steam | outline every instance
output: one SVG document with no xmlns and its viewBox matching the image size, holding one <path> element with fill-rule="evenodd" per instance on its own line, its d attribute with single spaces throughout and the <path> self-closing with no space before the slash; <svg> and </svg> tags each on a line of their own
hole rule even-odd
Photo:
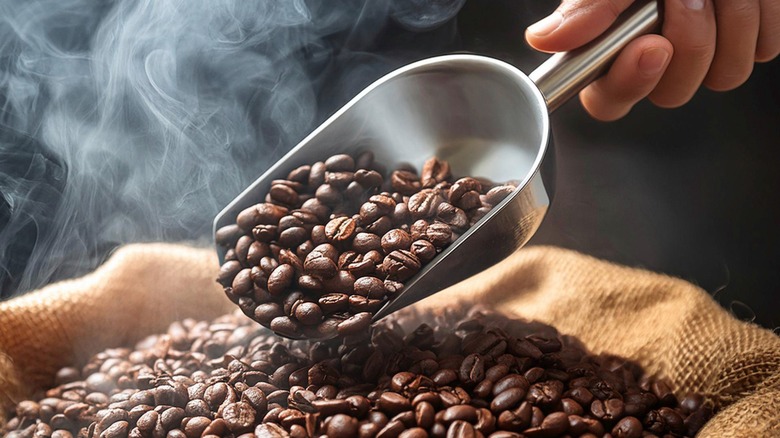
<svg viewBox="0 0 780 438">
<path fill-rule="evenodd" d="M 212 218 L 236 194 L 319 123 L 331 111 L 377 77 L 402 63 L 397 57 L 379 56 L 369 51 L 388 22 L 392 5 L 387 1 L 223 0 L 120 0 L 101 2 L 82 0 L 3 0 L 0 4 L 0 234 L 0 287 L 5 296 L 9 290 L 26 290 L 94 268 L 108 248 L 127 242 L 208 239 Z M 338 71 L 339 64 L 353 69 L 347 75 Z"/>
</svg>

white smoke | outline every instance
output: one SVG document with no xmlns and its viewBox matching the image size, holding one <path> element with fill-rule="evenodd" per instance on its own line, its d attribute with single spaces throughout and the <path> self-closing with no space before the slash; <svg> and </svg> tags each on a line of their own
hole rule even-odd
<svg viewBox="0 0 780 438">
<path fill-rule="evenodd" d="M 391 2 L 379 0 L 306 1 L 302 0 L 121 0 L 98 2 L 83 0 L 1 0 L 0 5 L 0 230 L 0 288 L 26 290 L 93 268 L 107 248 L 126 242 L 201 239 L 208 235 L 213 216 L 260 173 L 324 119 L 322 99 L 328 112 L 402 60 L 373 54 L 369 50 L 391 15 Z M 353 69 L 337 78 L 334 90 L 326 87 L 338 73 L 335 64 Z M 16 271 L 27 265 L 20 277 Z"/>
</svg>

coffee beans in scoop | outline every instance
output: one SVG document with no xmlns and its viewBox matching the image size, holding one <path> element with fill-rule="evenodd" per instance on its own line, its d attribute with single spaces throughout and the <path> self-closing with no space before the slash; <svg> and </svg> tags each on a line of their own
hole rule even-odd
<svg viewBox="0 0 780 438">
<path fill-rule="evenodd" d="M 228 297 L 250 318 L 285 337 L 315 339 L 350 335 L 367 329 L 375 312 L 402 290 L 405 284 L 439 253 L 515 189 L 513 184 L 496 185 L 488 181 L 471 177 L 454 178 L 446 161 L 432 158 L 425 162 L 420 172 L 408 165 L 385 174 L 369 152 L 353 157 L 345 154 L 335 155 L 324 161 L 292 169 L 286 178 L 273 181 L 267 195 L 256 204 L 240 212 L 233 223 L 216 231 L 216 242 L 227 250 L 218 278 Z"/>
<path fill-rule="evenodd" d="M 638 366 L 622 358 L 589 355 L 574 338 L 560 336 L 552 327 L 507 318 L 494 312 L 477 309 L 465 314 L 458 309 L 442 309 L 435 315 L 416 315 L 407 309 L 386 318 L 370 330 L 337 339 L 316 342 L 280 338 L 236 312 L 210 322 L 186 320 L 172 324 L 167 333 L 149 337 L 132 348 L 112 348 L 99 353 L 82 366 L 63 368 L 56 376 L 57 385 L 37 399 L 19 402 L 1 434 L 10 438 L 62 438 L 225 437 L 229 438 L 292 437 L 388 438 L 431 437 L 519 438 L 526 437 L 693 437 L 713 413 L 713 405 L 696 393 L 679 400 L 666 382 L 645 376 Z"/>
</svg>

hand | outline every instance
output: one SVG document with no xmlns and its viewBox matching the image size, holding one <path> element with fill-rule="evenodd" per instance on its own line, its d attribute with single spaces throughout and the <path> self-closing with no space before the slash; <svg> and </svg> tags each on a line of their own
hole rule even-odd
<svg viewBox="0 0 780 438">
<path fill-rule="evenodd" d="M 619 55 L 606 75 L 592 83 L 580 93 L 581 103 L 595 119 L 610 121 L 625 116 L 635 104 L 646 97 L 660 107 L 669 108 L 681 106 L 690 100 L 701 85 L 716 91 L 731 90 L 743 84 L 751 74 L 754 62 L 768 62 L 780 54 L 780 0 L 665 0 L 662 35 L 645 35 L 629 43 Z M 608 28 L 619 14 L 631 4 L 634 0 L 563 0 L 558 9 L 550 15 L 526 29 L 526 40 L 537 50 L 548 52 L 568 51 L 589 42 Z"/>
</svg>

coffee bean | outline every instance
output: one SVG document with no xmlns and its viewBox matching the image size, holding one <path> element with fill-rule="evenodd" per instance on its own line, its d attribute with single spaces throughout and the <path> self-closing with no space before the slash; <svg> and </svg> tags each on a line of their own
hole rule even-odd
<svg viewBox="0 0 780 438">
<path fill-rule="evenodd" d="M 100 436 L 106 438 L 119 438 L 127 436 L 130 428 L 128 421 L 118 421 L 107 428 L 101 432 Z"/>
<path fill-rule="evenodd" d="M 431 243 L 425 240 L 415 240 L 410 246 L 410 252 L 416 256 L 420 261 L 422 263 L 427 263 L 433 259 L 436 254 L 436 250 L 435 246 Z"/>
<path fill-rule="evenodd" d="M 224 226 L 218 229 L 215 234 L 215 243 L 223 247 L 230 247 L 234 246 L 243 233 L 240 227 L 236 224 L 232 224 L 230 225 Z"/>
<path fill-rule="evenodd" d="M 393 229 L 384 234 L 381 239 L 381 247 L 384 252 L 388 254 L 396 250 L 405 250 L 409 249 L 412 243 L 411 237 L 407 232 L 400 229 Z"/>
<path fill-rule="evenodd" d="M 563 390 L 563 383 L 556 380 L 549 380 L 536 383 L 529 387 L 526 397 L 527 400 L 534 405 L 541 406 L 546 406 L 553 405 L 559 402 L 561 398 Z"/>
<path fill-rule="evenodd" d="M 518 374 L 511 373 L 513 374 L 508 374 L 503 377 L 496 382 L 492 389 L 493 396 L 496 396 L 501 393 L 511 388 L 519 388 L 525 391 L 529 389 L 530 385 L 528 381 L 525 377 Z"/>
<path fill-rule="evenodd" d="M 424 189 L 419 192 L 412 195 L 407 203 L 407 207 L 411 215 L 415 219 L 423 219 L 436 216 L 439 206 L 444 202 L 444 198 L 438 190 L 434 189 Z"/>
<path fill-rule="evenodd" d="M 389 422 L 377 433 L 376 438 L 395 438 L 399 436 L 405 429 L 406 431 L 406 426 L 401 421 L 397 420 L 393 420 Z"/>
<path fill-rule="evenodd" d="M 423 428 L 419 427 L 414 427 L 401 432 L 398 438 L 426 438 L 429 436 L 427 431 Z"/>
<path fill-rule="evenodd" d="M 367 297 L 371 299 L 379 299 L 385 296 L 386 293 L 383 281 L 375 277 L 366 276 L 355 280 L 353 287 L 354 292 L 359 295 Z"/>
<path fill-rule="evenodd" d="M 360 232 L 355 235 L 353 242 L 353 249 L 359 253 L 365 254 L 373 250 L 381 250 L 381 239 L 378 235 L 371 233 Z"/>
<path fill-rule="evenodd" d="M 437 206 L 436 217 L 437 219 L 455 229 L 464 230 L 469 227 L 469 220 L 465 212 L 461 209 L 451 204 L 443 202 Z"/>
<path fill-rule="evenodd" d="M 316 188 L 315 194 L 315 198 L 324 205 L 332 208 L 339 205 L 342 201 L 342 196 L 338 190 L 330 184 L 323 184 Z"/>
<path fill-rule="evenodd" d="M 270 225 L 275 224 L 285 215 L 287 214 L 287 209 L 283 207 L 268 203 L 261 203 L 248 208 L 239 213 L 237 217 L 237 224 L 242 231 L 247 232 L 251 230 L 256 226 L 262 224 L 266 224 Z"/>
<path fill-rule="evenodd" d="M 335 243 L 345 242 L 355 236 L 357 225 L 356 221 L 354 219 L 346 217 L 339 217 L 334 219 L 333 219 L 326 224 L 325 231 L 326 237 L 330 242 Z"/>
<path fill-rule="evenodd" d="M 443 248 L 451 242 L 452 236 L 452 230 L 450 226 L 441 222 L 435 221 L 427 226 L 424 236 L 421 237 L 429 241 L 438 248 Z"/>
<path fill-rule="evenodd" d="M 563 398 L 561 401 L 561 407 L 564 412 L 569 415 L 578 415 L 580 416 L 584 414 L 584 410 L 582 406 L 578 403 L 572 399 L 568 398 Z"/>
<path fill-rule="evenodd" d="M 439 183 L 447 181 L 451 176 L 451 170 L 448 162 L 433 157 L 427 160 L 422 167 L 421 178 L 421 183 L 422 187 L 430 188 Z"/>
<path fill-rule="evenodd" d="M 475 423 L 477 420 L 477 409 L 471 406 L 467 405 L 456 405 L 450 407 L 445 410 L 442 419 L 445 423 L 449 423 L 455 421 L 462 420 L 471 423 Z"/>
<path fill-rule="evenodd" d="M 478 436 L 472 425 L 465 421 L 461 421 L 459 420 L 454 422 L 448 427 L 447 431 L 446 438 L 475 438 Z"/>
<path fill-rule="evenodd" d="M 331 278 L 337 274 L 338 270 L 335 262 L 321 253 L 313 250 L 306 258 L 304 262 L 304 272 L 310 275 L 325 278 Z"/>
<path fill-rule="evenodd" d="M 293 310 L 295 318 L 301 323 L 307 325 L 311 325 L 321 323 L 323 315 L 321 308 L 316 303 L 308 302 L 303 302 L 295 306 L 294 304 Z"/>
<path fill-rule="evenodd" d="M 337 154 L 329 158 L 324 162 L 326 170 L 333 172 L 344 171 L 350 171 L 350 172 L 355 170 L 355 161 L 350 155 L 344 154 Z"/>
<path fill-rule="evenodd" d="M 495 413 L 499 413 L 506 410 L 511 409 L 519 404 L 519 402 L 525 397 L 526 391 L 522 388 L 518 387 L 514 387 L 505 390 L 498 394 L 492 401 L 490 405 L 490 410 Z"/>
<path fill-rule="evenodd" d="M 371 323 L 371 314 L 367 312 L 362 312 L 354 315 L 338 324 L 337 329 L 339 335 L 343 336 L 355 334 L 359 333 L 367 329 Z"/>
<path fill-rule="evenodd" d="M 341 293 L 329 293 L 319 298 L 318 303 L 324 313 L 329 314 L 345 310 L 348 306 L 349 302 L 348 301 L 349 296 L 345 294 Z"/>
<path fill-rule="evenodd" d="M 294 279 L 295 271 L 291 265 L 285 264 L 281 264 L 273 270 L 267 281 L 267 291 L 273 295 L 280 295 L 290 287 Z"/>
<path fill-rule="evenodd" d="M 658 398 L 659 402 L 662 406 L 672 406 L 676 402 L 676 398 L 673 393 L 669 387 L 665 382 L 661 381 L 656 381 L 651 385 L 651 389 L 654 395 Z"/>
<path fill-rule="evenodd" d="M 376 402 L 376 407 L 382 411 L 390 415 L 394 415 L 411 409 L 411 403 L 409 399 L 395 392 L 384 392 Z"/>
<path fill-rule="evenodd" d="M 498 204 L 505 198 L 515 191 L 516 187 L 509 185 L 502 185 L 494 187 L 487 191 L 486 195 L 486 199 L 489 204 L 494 206 Z"/>
<path fill-rule="evenodd" d="M 232 260 L 224 263 L 219 269 L 219 274 L 217 277 L 217 281 L 224 286 L 229 286 L 233 284 L 233 280 L 241 269 L 241 263 L 238 262 L 238 260 Z"/>
<path fill-rule="evenodd" d="M 407 250 L 396 250 L 389 253 L 383 260 L 381 267 L 387 278 L 392 280 L 403 281 L 407 280 L 416 274 L 421 269 L 421 264 L 419 260 L 414 254 Z"/>
<path fill-rule="evenodd" d="M 377 188 L 381 186 L 384 180 L 381 174 L 374 170 L 368 170 L 364 168 L 360 168 L 354 172 L 354 180 L 362 186 L 368 189 Z"/>
<path fill-rule="evenodd" d="M 643 435 L 643 430 L 641 422 L 635 417 L 630 416 L 621 419 L 614 427 L 611 432 L 615 438 L 641 438 Z"/>
<path fill-rule="evenodd" d="M 369 306 L 383 301 L 367 297 L 389 284 L 371 276 L 352 289 L 370 291 L 366 295 L 320 294 L 289 289 L 279 297 L 253 307 L 249 314 L 292 337 L 332 337 L 341 329 L 342 339 L 316 342 L 282 340 L 234 313 L 209 323 L 186 320 L 170 326 L 169 332 L 139 344 L 139 350 L 111 349 L 98 354 L 80 370 L 63 372 L 62 383 L 37 402 L 20 402 L 4 430 L 9 436 L 54 436 L 54 431 L 68 430 L 71 436 L 107 436 L 107 433 L 130 437 L 163 436 L 309 436 L 345 431 L 344 434 L 446 436 L 449 431 L 473 436 L 693 436 L 714 411 L 701 399 L 659 406 L 659 398 L 650 390 L 654 380 L 639 377 L 642 371 L 622 359 L 589 356 L 558 344 L 559 336 L 541 332 L 525 338 L 515 338 L 517 333 L 529 334 L 529 327 L 484 310 L 437 309 L 437 316 L 420 324 L 415 313 L 395 314 L 370 329 L 371 313 L 359 313 L 350 304 Z M 272 272 L 282 265 L 292 266 L 292 251 L 280 250 L 277 256 L 290 263 L 264 264 Z M 317 250 L 328 261 L 339 258 L 332 245 Z M 309 313 L 320 309 L 320 318 L 303 325 Z M 536 359 L 515 353 L 548 350 Z M 596 399 L 589 388 L 614 396 Z M 641 418 L 628 412 L 642 405 Z"/>
<path fill-rule="evenodd" d="M 392 172 L 390 178 L 391 185 L 394 190 L 404 195 L 412 195 L 421 189 L 421 184 L 417 175 L 412 172 L 405 170 L 397 170 Z"/>
<path fill-rule="evenodd" d="M 467 385 L 473 385 L 484 379 L 485 365 L 484 360 L 479 354 L 472 354 L 463 359 L 459 372 L 459 377 L 462 382 Z"/>
<path fill-rule="evenodd" d="M 389 216 L 382 216 L 374 221 L 365 225 L 365 229 L 366 231 L 379 236 L 383 235 L 392 229 L 393 225 L 392 221 Z"/>
<path fill-rule="evenodd" d="M 273 201 L 286 206 L 292 206 L 298 203 L 298 194 L 293 188 L 288 185 L 282 184 L 275 184 L 270 187 L 269 193 Z"/>
<path fill-rule="evenodd" d="M 308 239 L 309 235 L 304 227 L 293 227 L 283 231 L 279 234 L 278 241 L 279 245 L 285 248 L 294 248 L 306 241 Z"/>
<path fill-rule="evenodd" d="M 270 321 L 269 328 L 275 332 L 283 336 L 292 337 L 297 337 L 299 330 L 299 324 L 287 316 L 278 316 Z"/>
</svg>

